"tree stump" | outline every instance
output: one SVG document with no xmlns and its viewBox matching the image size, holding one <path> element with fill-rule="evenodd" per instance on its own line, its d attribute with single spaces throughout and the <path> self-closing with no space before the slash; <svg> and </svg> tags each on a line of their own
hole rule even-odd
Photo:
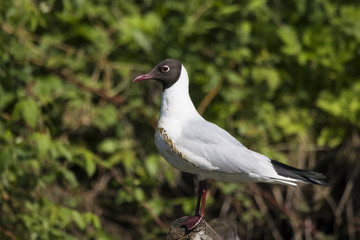
<svg viewBox="0 0 360 240">
<path fill-rule="evenodd" d="M 180 218 L 173 222 L 172 226 L 170 228 L 167 236 L 167 240 L 240 240 L 237 234 L 237 230 L 235 225 L 228 221 L 221 219 L 216 219 L 212 220 L 209 224 L 203 219 L 198 226 L 191 231 L 186 231 L 184 227 L 180 227 L 187 217 L 186 216 Z"/>
</svg>

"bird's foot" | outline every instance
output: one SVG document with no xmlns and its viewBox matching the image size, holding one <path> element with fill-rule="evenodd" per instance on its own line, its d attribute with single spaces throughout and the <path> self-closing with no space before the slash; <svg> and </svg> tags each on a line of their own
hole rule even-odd
<svg viewBox="0 0 360 240">
<path fill-rule="evenodd" d="M 190 216 L 186 218 L 185 222 L 181 225 L 181 227 L 185 227 L 187 231 L 190 231 L 194 229 L 201 221 L 204 217 L 205 216 L 195 215 L 194 216 Z"/>
</svg>

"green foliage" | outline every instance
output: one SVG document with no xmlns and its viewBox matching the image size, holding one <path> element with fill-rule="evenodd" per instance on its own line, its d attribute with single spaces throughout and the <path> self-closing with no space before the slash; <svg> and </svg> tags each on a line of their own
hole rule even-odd
<svg viewBox="0 0 360 240">
<path fill-rule="evenodd" d="M 70 1 L 2 0 L 0 6 L 0 239 L 12 238 L 6 231 L 21 239 L 157 239 L 165 236 L 169 223 L 184 214 L 192 214 L 195 204 L 191 176 L 179 174 L 160 157 L 153 142 L 153 131 L 159 111 L 161 90 L 158 84 L 131 85 L 131 81 L 136 75 L 146 73 L 162 59 L 176 58 L 182 61 L 188 70 L 191 81 L 190 92 L 195 104 L 207 119 L 225 128 L 249 147 L 281 161 L 300 161 L 293 155 L 276 146 L 287 144 L 285 148 L 299 150 L 304 141 L 309 148 L 315 149 L 319 146 L 338 147 L 360 128 L 360 69 L 360 8 L 356 3 L 324 0 L 304 1 L 226 0 L 206 1 L 194 0 L 182 1 Z M 260 222 L 265 213 L 256 210 L 258 204 L 245 194 L 247 188 L 237 185 L 220 184 L 215 186 L 220 200 L 208 199 L 209 217 L 217 216 L 223 202 L 231 193 L 242 206 L 240 223 Z"/>
</svg>

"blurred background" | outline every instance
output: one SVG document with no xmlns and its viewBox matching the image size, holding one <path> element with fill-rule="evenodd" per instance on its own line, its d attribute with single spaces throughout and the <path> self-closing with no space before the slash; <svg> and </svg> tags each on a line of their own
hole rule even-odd
<svg viewBox="0 0 360 240">
<path fill-rule="evenodd" d="M 298 188 L 263 184 L 233 184 L 209 181 L 206 221 L 220 217 L 231 221 L 236 225 L 241 239 L 346 239 L 353 240 L 360 239 L 360 203 L 359 175 L 360 155 L 360 8 L 356 1 L 316 0 L 244 0 L 240 1 L 224 0 L 146 1 L 124 0 L 1 0 L 0 6 L 0 239 L 164 239 L 172 222 L 184 215 L 192 215 L 196 204 L 196 178 L 172 168 L 157 152 L 153 136 L 160 108 L 162 86 L 154 81 L 132 84 L 134 77 L 148 72 L 160 61 L 166 58 L 179 59 L 187 69 L 190 77 L 190 94 L 199 112 L 208 120 L 224 128 L 249 148 L 292 166 L 319 171 L 330 177 L 331 187 L 302 185 Z"/>
</svg>

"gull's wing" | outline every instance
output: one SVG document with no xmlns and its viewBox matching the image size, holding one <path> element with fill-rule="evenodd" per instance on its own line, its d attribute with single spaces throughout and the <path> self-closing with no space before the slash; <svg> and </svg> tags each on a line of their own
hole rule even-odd
<svg viewBox="0 0 360 240">
<path fill-rule="evenodd" d="M 264 176 L 265 177 L 274 177 L 278 176 L 269 158 L 265 156 L 250 150 L 245 147 L 237 140 L 226 131 L 216 125 L 205 120 L 201 119 L 202 120 L 189 121 L 182 127 L 181 136 L 176 141 L 177 148 L 187 156 L 189 160 L 204 170 L 211 171 L 215 171 L 224 173 L 243 174 L 243 173 L 248 174 L 252 173 Z"/>
<path fill-rule="evenodd" d="M 216 179 L 228 178 L 229 181 L 244 182 L 250 181 L 261 182 L 268 182 L 292 185 L 296 186 L 298 182 L 310 183 L 327 186 L 331 185 L 321 180 L 326 178 L 323 174 L 315 172 L 298 169 L 292 167 L 270 159 L 262 154 L 252 151 L 243 146 L 240 142 L 233 137 L 226 131 L 216 125 L 205 120 L 201 119 L 202 120 L 190 121 L 182 129 L 181 135 L 176 143 L 178 149 L 194 164 L 204 172 L 203 175 L 218 178 Z"/>
</svg>

